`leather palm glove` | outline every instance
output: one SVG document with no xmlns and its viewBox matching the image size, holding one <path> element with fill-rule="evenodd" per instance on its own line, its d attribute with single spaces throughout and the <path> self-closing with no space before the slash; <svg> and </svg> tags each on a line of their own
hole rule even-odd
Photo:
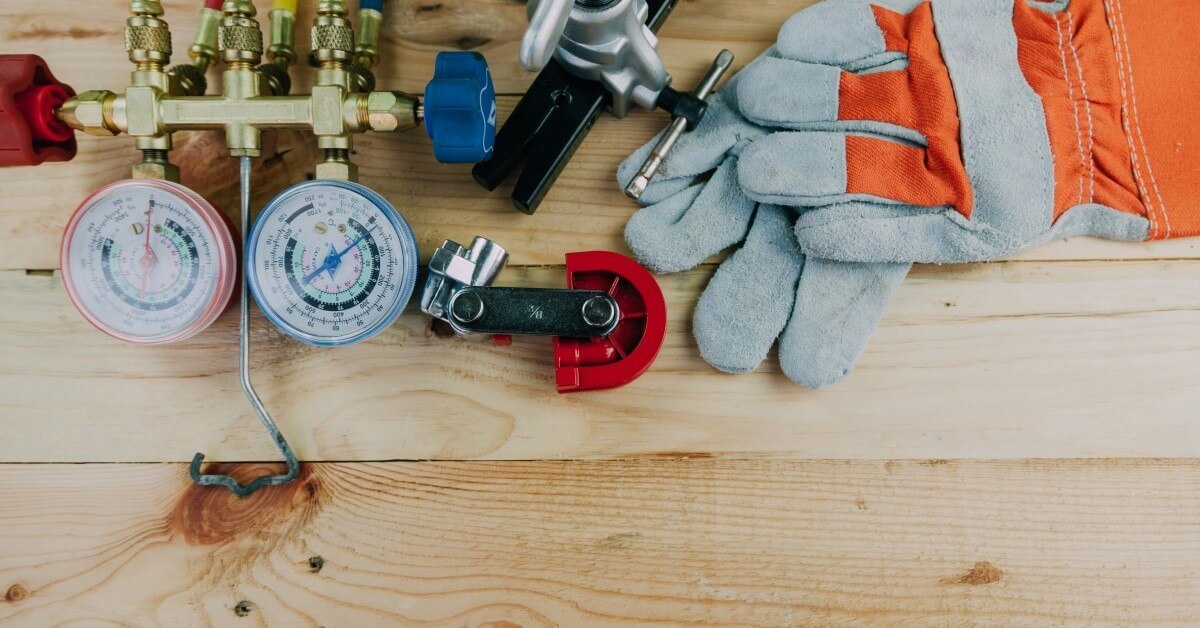
<svg viewBox="0 0 1200 628">
<path fill-rule="evenodd" d="M 738 86 L 740 110 L 753 123 L 793 129 L 761 137 L 743 151 L 739 164 L 739 184 L 752 200 L 804 208 L 795 233 L 807 255 L 857 262 L 970 262 L 996 259 L 1057 238 L 1082 235 L 1134 241 L 1200 234 L 1197 186 L 1200 181 L 1200 5 L 1185 1 L 1137 2 L 1130 0 L 929 0 L 922 2 L 827 0 L 793 16 L 779 34 L 777 56 L 746 70 Z"/>
<path fill-rule="evenodd" d="M 785 373 L 810 387 L 831 383 L 848 373 L 910 262 L 962 262 L 992 260 L 1059 237 L 1086 235 L 1133 241 L 1200 234 L 1195 168 L 1200 152 L 1200 66 L 1195 34 L 1200 31 L 1200 11 L 1186 2 L 1129 4 L 1129 0 L 883 0 L 827 0 L 795 15 L 782 29 L 776 47 L 753 63 L 722 91 L 707 133 L 696 133 L 689 149 L 672 155 L 652 206 L 635 215 L 626 232 L 631 247 L 652 269 L 677 271 L 742 238 L 742 226 L 755 216 L 747 244 L 724 263 L 697 307 L 695 332 L 705 358 L 724 370 L 747 370 L 780 320 L 784 319 L 780 355 Z M 795 218 L 798 253 L 774 230 Z M 628 179 L 648 147 L 622 166 L 622 182 Z M 798 276 L 795 299 L 785 288 Z"/>
<path fill-rule="evenodd" d="M 892 294 L 907 273 L 910 264 L 834 262 L 804 257 L 794 236 L 796 210 L 771 204 L 761 204 L 746 196 L 737 182 L 739 155 L 756 140 L 778 130 L 778 126 L 753 124 L 738 112 L 738 75 L 710 100 L 708 113 L 695 130 L 684 135 L 640 201 L 648 206 L 634 214 L 626 228 L 626 240 L 639 261 L 655 272 L 670 273 L 689 269 L 725 249 L 742 245 L 724 260 L 697 303 L 692 328 L 702 357 L 719 370 L 740 374 L 757 368 L 778 338 L 780 364 L 787 377 L 811 389 L 844 379 L 858 358 Z M 617 177 L 626 186 L 657 141 L 656 137 L 622 164 Z"/>
</svg>

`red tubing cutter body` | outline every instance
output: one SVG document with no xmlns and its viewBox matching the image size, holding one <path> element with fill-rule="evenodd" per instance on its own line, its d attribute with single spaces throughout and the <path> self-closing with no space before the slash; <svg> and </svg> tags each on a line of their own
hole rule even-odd
<svg viewBox="0 0 1200 628">
<path fill-rule="evenodd" d="M 554 336 L 555 382 L 560 393 L 615 388 L 630 382 L 642 375 L 657 357 L 664 340 L 667 316 L 665 302 L 660 287 L 649 272 L 632 259 L 610 251 L 569 253 L 566 257 L 568 288 L 579 290 L 599 290 L 611 295 L 619 304 L 619 322 L 608 335 L 597 338 L 573 338 Z"/>
<path fill-rule="evenodd" d="M 449 240 L 432 255 L 421 305 L 424 312 L 449 323 L 458 335 L 493 334 L 499 344 L 505 344 L 510 335 L 553 335 L 555 380 L 559 393 L 612 389 L 629 383 L 645 372 L 657 356 L 664 340 L 667 316 L 662 292 L 652 275 L 634 261 L 622 255 L 602 251 L 567 254 L 567 290 L 494 287 L 490 285 L 508 260 L 506 251 L 486 238 L 476 238 L 469 250 Z"/>
</svg>

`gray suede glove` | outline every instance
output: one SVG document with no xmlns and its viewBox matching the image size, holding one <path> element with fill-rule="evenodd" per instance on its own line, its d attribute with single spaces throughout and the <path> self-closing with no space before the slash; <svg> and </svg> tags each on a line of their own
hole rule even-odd
<svg viewBox="0 0 1200 628">
<path fill-rule="evenodd" d="M 1195 165 L 1184 165 L 1188 126 L 1164 130 L 1175 118 L 1140 119 L 1137 96 L 1140 89 L 1146 103 L 1173 102 L 1181 119 L 1196 100 L 1161 68 L 1177 56 L 1195 59 L 1200 47 L 1182 24 L 1198 21 L 1196 6 L 1093 0 L 1028 1 L 1024 0 L 826 0 L 793 16 L 781 31 L 773 57 L 744 71 L 737 89 L 741 113 L 755 124 L 787 129 L 758 139 L 745 149 L 739 162 L 738 183 L 751 199 L 803 208 L 796 234 L 806 254 L 847 261 L 956 263 L 994 260 L 1058 238 L 1082 235 L 1134 241 L 1196 233 Z M 1150 45 L 1155 34 L 1182 40 L 1170 48 Z M 1172 51 L 1165 59 L 1155 48 Z"/>
<path fill-rule="evenodd" d="M 750 123 L 738 110 L 738 76 L 711 98 L 708 114 L 697 128 L 683 137 L 641 199 L 648 206 L 634 214 L 626 228 L 626 240 L 639 261 L 657 273 L 686 271 L 725 249 L 743 243 L 720 266 L 698 302 L 693 321 L 694 334 L 703 359 L 720 370 L 735 373 L 754 371 L 778 338 L 780 367 L 791 380 L 811 389 L 837 382 L 849 374 L 891 297 L 911 266 L 906 263 L 868 263 L 834 262 L 803 256 L 793 233 L 797 210 L 772 204 L 760 204 L 744 194 L 737 180 L 739 155 L 756 140 L 773 132 L 773 128 Z M 618 172 L 619 183 L 626 186 L 657 141 L 656 137 L 624 162 Z M 814 157 L 796 154 L 793 158 L 801 164 Z"/>
<path fill-rule="evenodd" d="M 780 329 L 782 368 L 794 379 L 811 387 L 833 382 L 848 372 L 911 262 L 953 263 L 993 260 L 1060 237 L 1083 235 L 1133 241 L 1200 234 L 1195 120 L 1200 114 L 1189 78 L 1194 75 L 1200 14 L 1191 5 L 1094 0 L 825 0 L 793 16 L 781 31 L 775 47 L 740 73 L 714 102 L 714 114 L 673 154 L 652 206 L 637 214 L 626 229 L 630 245 L 653 269 L 678 271 L 739 240 L 754 217 L 745 245 L 723 264 L 696 309 L 695 334 L 706 359 L 727 371 L 753 368 Z M 792 221 L 803 256 L 776 229 Z M 644 150 L 622 167 L 622 180 L 630 177 Z"/>
</svg>

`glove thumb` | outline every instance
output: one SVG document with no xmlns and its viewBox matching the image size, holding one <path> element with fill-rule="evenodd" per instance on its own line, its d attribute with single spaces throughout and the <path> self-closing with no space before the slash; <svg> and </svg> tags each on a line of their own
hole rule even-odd
<svg viewBox="0 0 1200 628">
<path fill-rule="evenodd" d="M 834 261 L 808 257 L 799 281 L 793 313 L 780 341 L 779 354 L 781 368 L 788 377 L 808 389 L 816 389 L 836 383 L 846 378 L 853 369 L 897 289 L 912 267 L 907 263 L 863 263 Z"/>
</svg>

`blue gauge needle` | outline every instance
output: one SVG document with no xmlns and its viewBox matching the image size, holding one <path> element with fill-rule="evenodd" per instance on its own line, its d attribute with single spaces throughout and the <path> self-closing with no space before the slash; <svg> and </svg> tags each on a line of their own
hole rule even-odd
<svg viewBox="0 0 1200 628">
<path fill-rule="evenodd" d="M 358 237 L 339 253 L 330 244 L 330 250 L 325 259 L 320 267 L 316 269 L 305 278 L 304 284 L 307 285 L 317 278 L 322 272 L 330 272 L 331 279 L 340 265 L 342 257 L 368 237 L 378 225 L 377 223 Z"/>
</svg>

